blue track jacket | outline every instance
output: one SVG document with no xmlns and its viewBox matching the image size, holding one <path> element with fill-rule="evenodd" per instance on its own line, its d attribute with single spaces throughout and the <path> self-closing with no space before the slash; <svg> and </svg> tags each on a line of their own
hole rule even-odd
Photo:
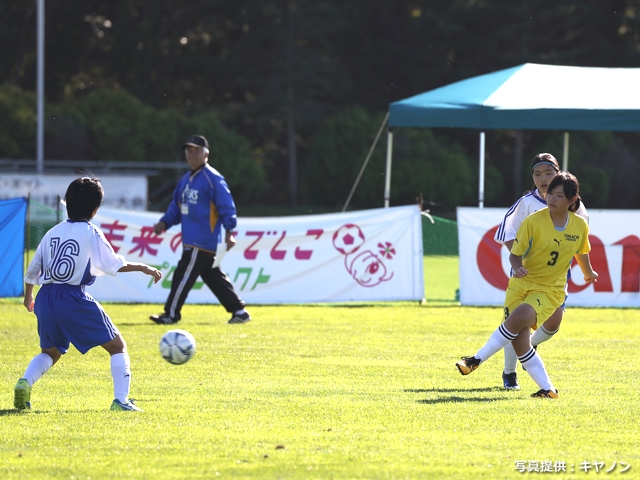
<svg viewBox="0 0 640 480">
<path fill-rule="evenodd" d="M 233 231 L 237 224 L 236 208 L 230 190 L 223 177 L 217 170 L 206 164 L 194 173 L 188 172 L 181 178 L 174 192 L 173 199 L 161 221 L 167 225 L 167 229 L 176 224 L 182 223 L 182 241 L 184 247 L 192 247 L 210 252 L 216 252 L 217 246 L 222 240 L 221 231 L 221 225 L 228 231 Z"/>
</svg>

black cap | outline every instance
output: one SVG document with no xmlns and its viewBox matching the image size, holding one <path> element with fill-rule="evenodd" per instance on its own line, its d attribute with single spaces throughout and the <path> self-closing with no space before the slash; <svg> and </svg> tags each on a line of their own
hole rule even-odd
<svg viewBox="0 0 640 480">
<path fill-rule="evenodd" d="M 209 145 L 207 140 L 204 136 L 198 135 L 191 135 L 183 146 L 183 148 L 190 146 L 203 147 L 208 149 Z"/>
</svg>

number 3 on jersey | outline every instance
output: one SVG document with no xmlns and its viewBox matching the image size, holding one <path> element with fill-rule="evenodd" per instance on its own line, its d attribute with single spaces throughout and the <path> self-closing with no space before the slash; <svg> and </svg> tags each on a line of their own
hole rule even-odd
<svg viewBox="0 0 640 480">
<path fill-rule="evenodd" d="M 552 266 L 556 264 L 559 254 L 559 252 L 555 251 L 553 251 L 550 253 L 551 259 L 548 263 L 547 261 L 547 265 Z"/>
<path fill-rule="evenodd" d="M 75 270 L 75 259 L 79 254 L 79 244 L 74 239 L 69 239 L 60 244 L 60 237 L 54 237 L 50 239 L 51 256 L 51 260 L 45 269 L 45 280 L 53 279 L 53 280 L 64 283 L 71 279 Z"/>
</svg>

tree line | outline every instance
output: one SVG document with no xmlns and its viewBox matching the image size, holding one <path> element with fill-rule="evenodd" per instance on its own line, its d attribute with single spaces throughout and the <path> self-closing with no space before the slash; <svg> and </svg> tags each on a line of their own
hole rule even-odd
<svg viewBox="0 0 640 480">
<path fill-rule="evenodd" d="M 285 206 L 291 211 L 341 209 L 390 102 L 469 77 L 526 63 L 635 68 L 640 64 L 640 0 L 551 1 L 453 0 L 245 1 L 204 0 L 197 2 L 122 0 L 104 0 L 94 5 L 78 0 L 46 0 L 45 158 L 164 162 L 180 157 L 179 147 L 189 133 L 199 132 L 210 138 L 212 164 L 227 177 L 240 207 Z M 398 130 L 395 135 L 391 204 L 413 203 L 421 193 L 433 211 L 450 211 L 457 205 L 477 204 L 477 131 L 452 129 Z M 0 158 L 35 158 L 36 1 L 18 0 L 0 8 Z M 570 170 L 580 177 L 585 203 L 592 208 L 640 208 L 638 148 L 640 137 L 637 133 L 580 132 L 572 134 Z M 561 158 L 562 132 L 487 131 L 486 206 L 508 206 L 531 183 L 526 164 L 537 152 L 548 151 Z M 349 208 L 381 207 L 384 183 L 384 140 L 377 146 Z M 516 168 L 517 142 L 522 141 L 525 167 Z"/>
</svg>

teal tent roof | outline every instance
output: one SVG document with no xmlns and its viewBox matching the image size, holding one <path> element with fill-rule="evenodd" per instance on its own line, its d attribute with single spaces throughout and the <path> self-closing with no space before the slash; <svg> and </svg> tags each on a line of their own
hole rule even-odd
<svg viewBox="0 0 640 480">
<path fill-rule="evenodd" d="M 554 130 L 640 131 L 640 68 L 598 68 L 544 65 L 528 63 L 515 67 L 463 80 L 402 100 L 391 103 L 389 110 L 389 127 L 451 127 L 481 129 L 531 129 Z"/>
</svg>

